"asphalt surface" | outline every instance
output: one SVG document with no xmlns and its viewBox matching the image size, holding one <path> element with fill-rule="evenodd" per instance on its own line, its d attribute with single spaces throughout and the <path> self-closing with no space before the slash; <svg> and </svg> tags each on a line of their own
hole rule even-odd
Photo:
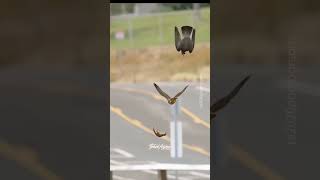
<svg viewBox="0 0 320 180">
<path fill-rule="evenodd" d="M 170 150 L 149 149 L 149 144 L 161 144 L 170 146 L 170 142 L 156 136 L 152 133 L 148 133 L 142 128 L 137 127 L 129 123 L 111 110 L 110 127 L 110 146 L 111 150 L 110 165 L 116 165 L 120 163 L 125 164 L 141 164 L 164 163 L 202 164 L 210 164 L 210 155 L 205 155 L 195 151 L 185 148 L 183 151 L 183 157 L 175 159 L 170 157 Z M 147 128 L 152 129 L 153 128 L 157 129 L 161 132 L 167 132 L 167 136 L 170 136 L 170 131 L 169 124 L 172 119 L 172 106 L 161 100 L 153 98 L 152 94 L 158 94 L 152 83 L 144 83 L 142 84 L 111 84 L 110 98 L 110 105 L 114 108 L 119 108 L 126 116 L 139 121 Z M 188 110 L 195 115 L 199 117 L 203 121 L 209 124 L 209 102 L 210 104 L 209 82 L 200 84 L 204 90 L 199 89 L 199 83 L 192 83 L 182 95 L 179 99 L 180 106 Z M 183 143 L 201 148 L 210 153 L 210 129 L 202 125 L 194 123 L 191 117 L 181 111 L 176 119 L 182 122 L 183 132 Z M 124 178 L 139 179 L 157 179 L 157 174 L 146 172 L 115 172 L 114 175 Z M 169 82 L 156 82 L 164 91 L 173 96 L 184 88 L 189 82 L 167 83 Z M 190 172 L 178 172 L 179 178 L 190 179 L 209 179 L 210 175 L 209 171 L 192 171 Z M 121 151 L 131 154 L 131 156 L 121 156 Z M 173 175 L 174 172 L 169 172 L 169 175 Z M 121 149 L 120 153 L 116 153 Z"/>
<path fill-rule="evenodd" d="M 37 67 L 16 66 L 10 68 L 2 69 L 0 73 L 1 141 L 0 179 L 60 179 L 90 179 L 102 179 L 108 163 L 137 163 L 173 162 L 168 151 L 156 151 L 148 149 L 148 143 L 161 143 L 167 145 L 168 141 L 159 139 L 112 112 L 106 104 L 106 74 L 96 69 L 56 69 L 52 67 Z M 211 162 L 215 163 L 213 175 L 215 179 L 284 179 L 319 179 L 317 168 L 319 147 L 319 122 L 318 113 L 320 89 L 317 65 L 309 66 L 297 65 L 296 82 L 293 86 L 296 93 L 296 126 L 289 124 L 286 113 L 288 108 L 288 65 L 276 66 L 260 65 L 217 65 L 212 70 L 213 74 L 210 90 L 213 96 L 218 98 L 223 96 L 248 74 L 254 74 L 231 103 L 217 115 L 216 119 L 211 124 L 211 138 L 209 143 L 209 128 L 197 123 L 189 116 L 182 112 L 179 117 L 183 122 L 184 142 L 202 148 L 210 153 Z M 112 93 L 110 104 L 122 110 L 129 118 L 139 120 L 147 129 L 155 126 L 161 131 L 169 131 L 170 110 L 167 104 L 148 95 L 118 90 Z M 199 91 L 195 88 L 197 84 L 190 87 L 182 97 L 181 105 L 206 122 L 210 120 L 205 111 L 208 101 L 203 97 L 203 110 L 199 102 Z M 184 158 L 176 161 L 191 163 L 203 163 L 210 162 L 207 155 L 184 148 Z M 133 179 L 154 178 L 156 174 L 150 172 L 115 174 L 119 180 L 123 176 Z M 108 111 L 110 111 L 111 151 L 110 158 L 115 161 L 109 161 L 105 155 L 109 153 L 106 132 Z M 179 83 L 173 87 L 167 83 L 157 82 L 160 86 L 172 93 L 183 88 L 186 83 Z M 178 172 L 182 176 L 191 179 L 197 177 L 206 176 L 209 172 Z M 24 157 L 33 157 L 24 147 L 31 148 L 36 154 L 36 164 L 20 164 L 27 161 Z M 131 87 L 156 93 L 151 84 L 137 85 Z M 295 128 L 296 144 L 289 144 L 288 136 Z M 128 151 L 129 155 L 118 149 Z M 143 114 L 137 113 L 142 109 Z M 15 152 L 8 156 L 8 152 Z M 128 107 L 128 103 L 134 104 Z"/>
<path fill-rule="evenodd" d="M 216 179 L 234 179 L 240 177 L 246 179 L 311 179 L 318 176 L 316 166 L 316 155 L 319 148 L 316 138 L 318 133 L 317 128 L 319 124 L 317 116 L 317 108 L 319 104 L 320 89 L 318 71 L 317 66 L 308 66 L 296 65 L 294 70 L 289 69 L 287 65 L 217 65 L 213 71 L 214 78 L 211 84 L 212 102 L 225 95 L 243 79 L 247 74 L 252 74 L 252 77 L 227 107 L 220 112 L 212 123 L 211 130 L 211 162 L 215 165 L 212 167 L 214 174 L 210 175 Z M 196 112 L 199 117 L 205 117 L 199 110 L 199 95 L 193 95 L 194 99 L 190 101 L 183 100 L 185 106 Z M 152 91 L 152 85 L 146 85 L 146 87 L 138 87 Z M 198 103 L 196 106 L 189 106 L 189 102 L 196 102 Z M 163 83 L 168 85 L 170 91 L 171 83 Z M 202 126 L 193 126 L 199 128 L 207 129 Z M 165 108 L 162 113 L 169 112 Z M 293 82 L 288 79 L 295 78 Z M 188 141 L 193 142 L 191 137 Z"/>
</svg>

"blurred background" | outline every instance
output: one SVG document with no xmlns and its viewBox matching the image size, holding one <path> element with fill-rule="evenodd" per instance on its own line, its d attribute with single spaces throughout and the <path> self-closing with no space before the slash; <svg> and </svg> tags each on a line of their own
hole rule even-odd
<svg viewBox="0 0 320 180">
<path fill-rule="evenodd" d="M 106 12 L 103 1 L 90 2 L 86 1 L 45 1 L 35 0 L 22 2 L 14 0 L 6 1 L 0 1 L 0 45 L 1 49 L 0 60 L 0 107 L 1 111 L 0 138 L 0 179 L 46 179 L 50 180 L 65 179 L 105 179 L 105 174 L 109 138 L 107 138 L 108 116 L 107 106 L 108 83 L 107 42 L 109 29 Z"/>
<path fill-rule="evenodd" d="M 283 1 L 267 0 L 259 1 L 247 0 L 239 2 L 227 0 L 213 2 L 211 10 L 213 15 L 212 22 L 212 35 L 211 86 L 211 102 L 227 93 L 243 78 L 248 74 L 252 74 L 251 78 L 235 98 L 225 109 L 221 111 L 213 122 L 212 139 L 212 156 L 214 179 L 258 179 L 313 179 L 318 178 L 316 159 L 319 146 L 317 142 L 319 122 L 317 112 L 319 101 L 319 61 L 320 55 L 318 50 L 320 25 L 318 20 L 320 16 L 319 3 L 315 1 Z"/>
<path fill-rule="evenodd" d="M 210 165 L 210 123 L 209 119 L 210 95 L 210 8 L 209 4 L 193 3 L 170 3 L 166 4 L 156 3 L 110 3 L 111 12 L 110 19 L 110 118 L 110 166 L 125 165 L 146 165 L 150 166 L 161 163 L 184 164 L 188 165 L 201 164 Z M 150 144 L 169 146 L 171 140 L 170 123 L 174 117 L 182 122 L 183 146 L 183 156 L 179 158 L 172 158 L 169 150 L 148 149 Z M 195 45 L 193 53 L 187 53 L 183 56 L 175 49 L 174 32 L 174 26 L 180 28 L 186 25 L 196 28 Z M 148 180 L 157 179 L 157 172 L 152 170 L 128 172 L 114 172 L 113 177 L 119 179 L 124 178 L 131 179 Z M 174 114 L 175 106 L 170 106 L 165 99 L 156 90 L 153 84 L 155 82 L 172 97 L 187 85 L 190 85 L 177 101 L 178 114 Z M 195 171 L 178 171 L 177 178 L 182 179 L 210 179 L 210 171 Z M 154 135 L 152 128 L 168 133 L 165 137 L 159 138 Z M 176 177 L 175 171 L 168 171 L 168 178 L 172 179 Z"/>
</svg>

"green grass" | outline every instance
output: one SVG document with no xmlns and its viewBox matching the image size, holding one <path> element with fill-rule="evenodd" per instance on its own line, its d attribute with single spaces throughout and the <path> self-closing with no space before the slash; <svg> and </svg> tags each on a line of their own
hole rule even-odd
<svg viewBox="0 0 320 180">
<path fill-rule="evenodd" d="M 174 26 L 177 26 L 179 28 L 184 25 L 192 25 L 192 13 L 191 9 L 186 11 L 179 11 L 168 13 L 162 13 L 162 26 L 159 26 L 160 22 L 160 18 L 156 16 L 133 17 L 131 21 L 132 25 L 133 32 L 132 43 L 130 41 L 128 32 L 129 22 L 125 19 L 111 21 L 110 34 L 111 48 L 142 48 L 151 46 L 166 45 L 174 45 Z M 202 8 L 201 11 L 201 21 L 195 22 L 196 34 L 196 42 L 210 42 L 210 8 Z M 125 40 L 119 40 L 115 39 L 115 33 L 118 31 L 125 31 Z M 160 40 L 160 27 L 162 28 L 163 40 Z"/>
</svg>

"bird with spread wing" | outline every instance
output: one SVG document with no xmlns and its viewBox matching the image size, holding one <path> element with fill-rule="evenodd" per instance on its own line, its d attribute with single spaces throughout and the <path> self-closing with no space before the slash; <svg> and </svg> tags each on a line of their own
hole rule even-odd
<svg viewBox="0 0 320 180">
<path fill-rule="evenodd" d="M 251 76 L 252 75 L 249 75 L 243 79 L 228 95 L 220 99 L 212 105 L 211 104 L 210 111 L 210 119 L 212 119 L 216 117 L 216 113 L 227 105 L 231 100 L 231 99 L 235 97 L 235 96 L 240 90 L 243 86 L 248 80 Z"/>
<path fill-rule="evenodd" d="M 187 89 L 188 85 L 181 91 L 178 93 L 172 98 L 170 96 L 160 89 L 160 88 L 155 82 L 154 85 L 156 89 L 159 93 L 161 95 L 166 98 L 169 104 L 172 105 L 176 102 L 177 98 Z"/>
</svg>

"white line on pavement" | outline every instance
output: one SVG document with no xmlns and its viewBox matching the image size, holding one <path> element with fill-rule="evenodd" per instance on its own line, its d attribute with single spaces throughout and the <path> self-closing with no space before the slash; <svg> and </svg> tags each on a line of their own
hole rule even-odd
<svg viewBox="0 0 320 180">
<path fill-rule="evenodd" d="M 190 174 L 194 176 L 198 176 L 203 178 L 207 178 L 210 179 L 210 174 L 203 173 L 192 171 L 188 174 Z"/>
<path fill-rule="evenodd" d="M 193 177 L 188 176 L 181 177 L 181 174 L 179 177 L 180 180 L 193 180 L 191 179 L 199 177 L 202 178 L 206 178 L 210 179 L 210 175 L 208 174 L 198 172 L 194 171 L 192 171 L 188 174 L 192 175 Z M 123 162 L 119 162 L 114 160 L 110 160 L 110 164 L 119 165 L 128 165 L 127 163 Z M 143 170 L 141 171 L 149 174 L 157 175 L 159 173 L 155 170 Z M 175 179 L 175 174 L 174 176 L 173 171 L 169 171 L 167 175 L 168 178 L 171 179 Z M 155 164 L 158 162 L 155 162 L 149 161 L 150 164 Z M 193 176 L 195 176 L 197 177 L 195 177 Z M 120 178 L 119 180 L 121 180 Z"/>
<path fill-rule="evenodd" d="M 127 163 L 121 162 L 120 162 L 113 160 L 110 159 L 110 163 L 117 165 L 129 165 Z M 141 172 L 149 173 L 150 174 L 157 175 L 158 174 L 157 171 L 153 170 L 144 170 Z"/>
<path fill-rule="evenodd" d="M 121 149 L 117 148 L 113 148 L 109 150 L 116 152 L 117 152 L 117 153 L 122 155 L 123 156 L 127 158 L 135 158 L 133 157 L 135 156 L 130 153 Z"/>
<path fill-rule="evenodd" d="M 113 174 L 113 179 L 120 180 L 134 180 L 136 179 L 129 178 L 125 178 L 120 176 L 114 175 Z"/>
<path fill-rule="evenodd" d="M 210 88 L 208 88 L 201 86 L 197 86 L 195 87 L 201 91 L 207 92 L 210 93 Z"/>
<path fill-rule="evenodd" d="M 110 159 L 110 164 L 120 165 L 124 165 L 126 163 L 123 163 L 113 160 Z"/>
</svg>

